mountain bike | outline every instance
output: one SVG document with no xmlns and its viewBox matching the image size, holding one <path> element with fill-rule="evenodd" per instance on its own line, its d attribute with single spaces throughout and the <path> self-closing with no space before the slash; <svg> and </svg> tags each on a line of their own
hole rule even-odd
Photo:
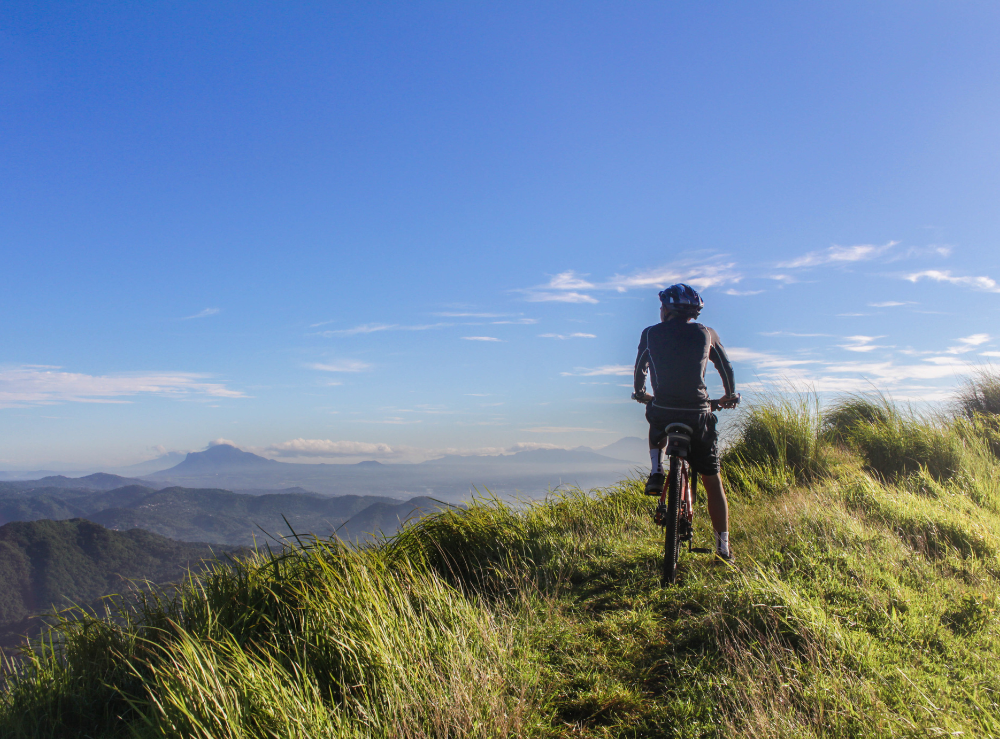
<svg viewBox="0 0 1000 739">
<path fill-rule="evenodd" d="M 693 519 L 697 488 L 697 473 L 692 470 L 687 460 L 694 431 L 692 427 L 682 423 L 671 423 L 666 428 L 667 439 L 665 454 L 669 464 L 669 473 L 653 515 L 655 524 L 665 528 L 665 540 L 661 582 L 664 586 L 675 583 L 681 543 L 686 541 L 690 553 L 713 553 L 712 549 L 693 546 Z M 711 400 L 712 412 L 724 408 L 735 408 L 740 401 L 740 394 L 733 397 Z M 636 399 L 644 403 L 652 402 L 652 395 Z"/>
</svg>

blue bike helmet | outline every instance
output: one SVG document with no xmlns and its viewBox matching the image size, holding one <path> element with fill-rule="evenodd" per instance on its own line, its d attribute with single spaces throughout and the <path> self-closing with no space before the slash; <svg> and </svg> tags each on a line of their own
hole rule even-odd
<svg viewBox="0 0 1000 739">
<path fill-rule="evenodd" d="M 697 292 L 687 284 L 679 283 L 671 286 L 659 293 L 661 305 L 671 312 L 686 318 L 697 318 L 705 303 Z"/>
</svg>

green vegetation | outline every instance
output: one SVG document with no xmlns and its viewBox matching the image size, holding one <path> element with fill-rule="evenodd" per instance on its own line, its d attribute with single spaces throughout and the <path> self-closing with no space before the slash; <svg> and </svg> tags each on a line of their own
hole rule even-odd
<svg viewBox="0 0 1000 739">
<path fill-rule="evenodd" d="M 27 617 L 75 604 L 88 604 L 105 595 L 123 592 L 128 586 L 123 578 L 139 578 L 155 583 L 175 582 L 183 578 L 187 570 L 232 548 L 174 541 L 142 530 L 123 532 L 112 531 L 86 520 L 76 519 L 63 521 L 48 520 L 10 523 L 0 527 L 0 645 L 9 646 L 19 643 L 31 624 Z"/>
<path fill-rule="evenodd" d="M 391 539 L 356 551 L 322 539 L 279 553 L 263 553 L 191 580 L 172 598 L 148 596 L 114 621 L 87 620 L 62 626 L 55 639 L 13 668 L 0 704 L 0 735 L 15 737 L 733 737 L 1000 737 L 1000 597 L 1000 467 L 987 433 L 963 412 L 952 419 L 923 418 L 877 397 L 848 397 L 823 414 L 813 401 L 768 398 L 746 411 L 726 457 L 737 568 L 712 565 L 706 556 L 684 555 L 679 586 L 659 588 L 660 531 L 649 520 L 650 503 L 634 480 L 588 495 L 572 492 L 539 504 L 511 507 L 494 500 L 425 517 Z M 697 538 L 708 541 L 707 514 L 698 517 Z"/>
<path fill-rule="evenodd" d="M 0 524 L 25 520 L 85 518 L 109 528 L 122 531 L 140 528 L 175 540 L 249 546 L 262 538 L 290 536 L 294 531 L 328 535 L 336 531 L 341 538 L 366 540 L 369 533 L 381 530 L 394 533 L 400 521 L 437 508 L 439 504 L 425 496 L 404 502 L 387 497 L 349 495 L 332 497 L 309 493 L 274 493 L 259 495 L 234 493 L 226 490 L 173 487 L 155 490 L 137 484 L 108 490 L 45 488 L 30 490 L 0 490 Z"/>
</svg>

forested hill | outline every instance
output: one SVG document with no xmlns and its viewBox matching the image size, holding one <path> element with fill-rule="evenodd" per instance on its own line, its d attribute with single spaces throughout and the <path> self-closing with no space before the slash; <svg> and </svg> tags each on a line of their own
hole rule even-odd
<svg viewBox="0 0 1000 739">
<path fill-rule="evenodd" d="M 88 604 L 106 594 L 127 592 L 127 579 L 139 579 L 159 583 L 173 582 L 181 579 L 190 567 L 197 568 L 201 561 L 229 551 L 231 547 L 176 541 L 143 530 L 113 531 L 90 521 L 77 519 L 58 521 L 47 520 L 9 523 L 0 527 L 0 638 L 7 646 L 24 625 L 23 621 L 27 616 L 52 611 L 53 606 L 62 607 L 72 603 Z"/>
<path fill-rule="evenodd" d="M 157 491 L 137 484 L 110 490 L 78 490 L 47 487 L 22 491 L 0 489 L 0 524 L 16 521 L 83 518 L 119 531 L 140 528 L 177 540 L 251 546 L 254 542 L 290 536 L 294 534 L 329 536 L 335 532 L 344 539 L 367 540 L 371 534 L 381 531 L 390 534 L 396 531 L 402 521 L 438 508 L 440 504 L 426 497 L 406 501 L 378 496 L 323 496 L 305 491 L 251 495 L 216 489 L 195 489 L 172 487 Z"/>
</svg>

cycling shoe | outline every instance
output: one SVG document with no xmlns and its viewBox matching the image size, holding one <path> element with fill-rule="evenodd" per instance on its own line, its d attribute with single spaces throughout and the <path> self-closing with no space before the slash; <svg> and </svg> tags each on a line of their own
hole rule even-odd
<svg viewBox="0 0 1000 739">
<path fill-rule="evenodd" d="M 663 492 L 665 481 L 665 473 L 651 473 L 647 481 L 644 491 L 646 495 L 659 495 Z"/>
</svg>

